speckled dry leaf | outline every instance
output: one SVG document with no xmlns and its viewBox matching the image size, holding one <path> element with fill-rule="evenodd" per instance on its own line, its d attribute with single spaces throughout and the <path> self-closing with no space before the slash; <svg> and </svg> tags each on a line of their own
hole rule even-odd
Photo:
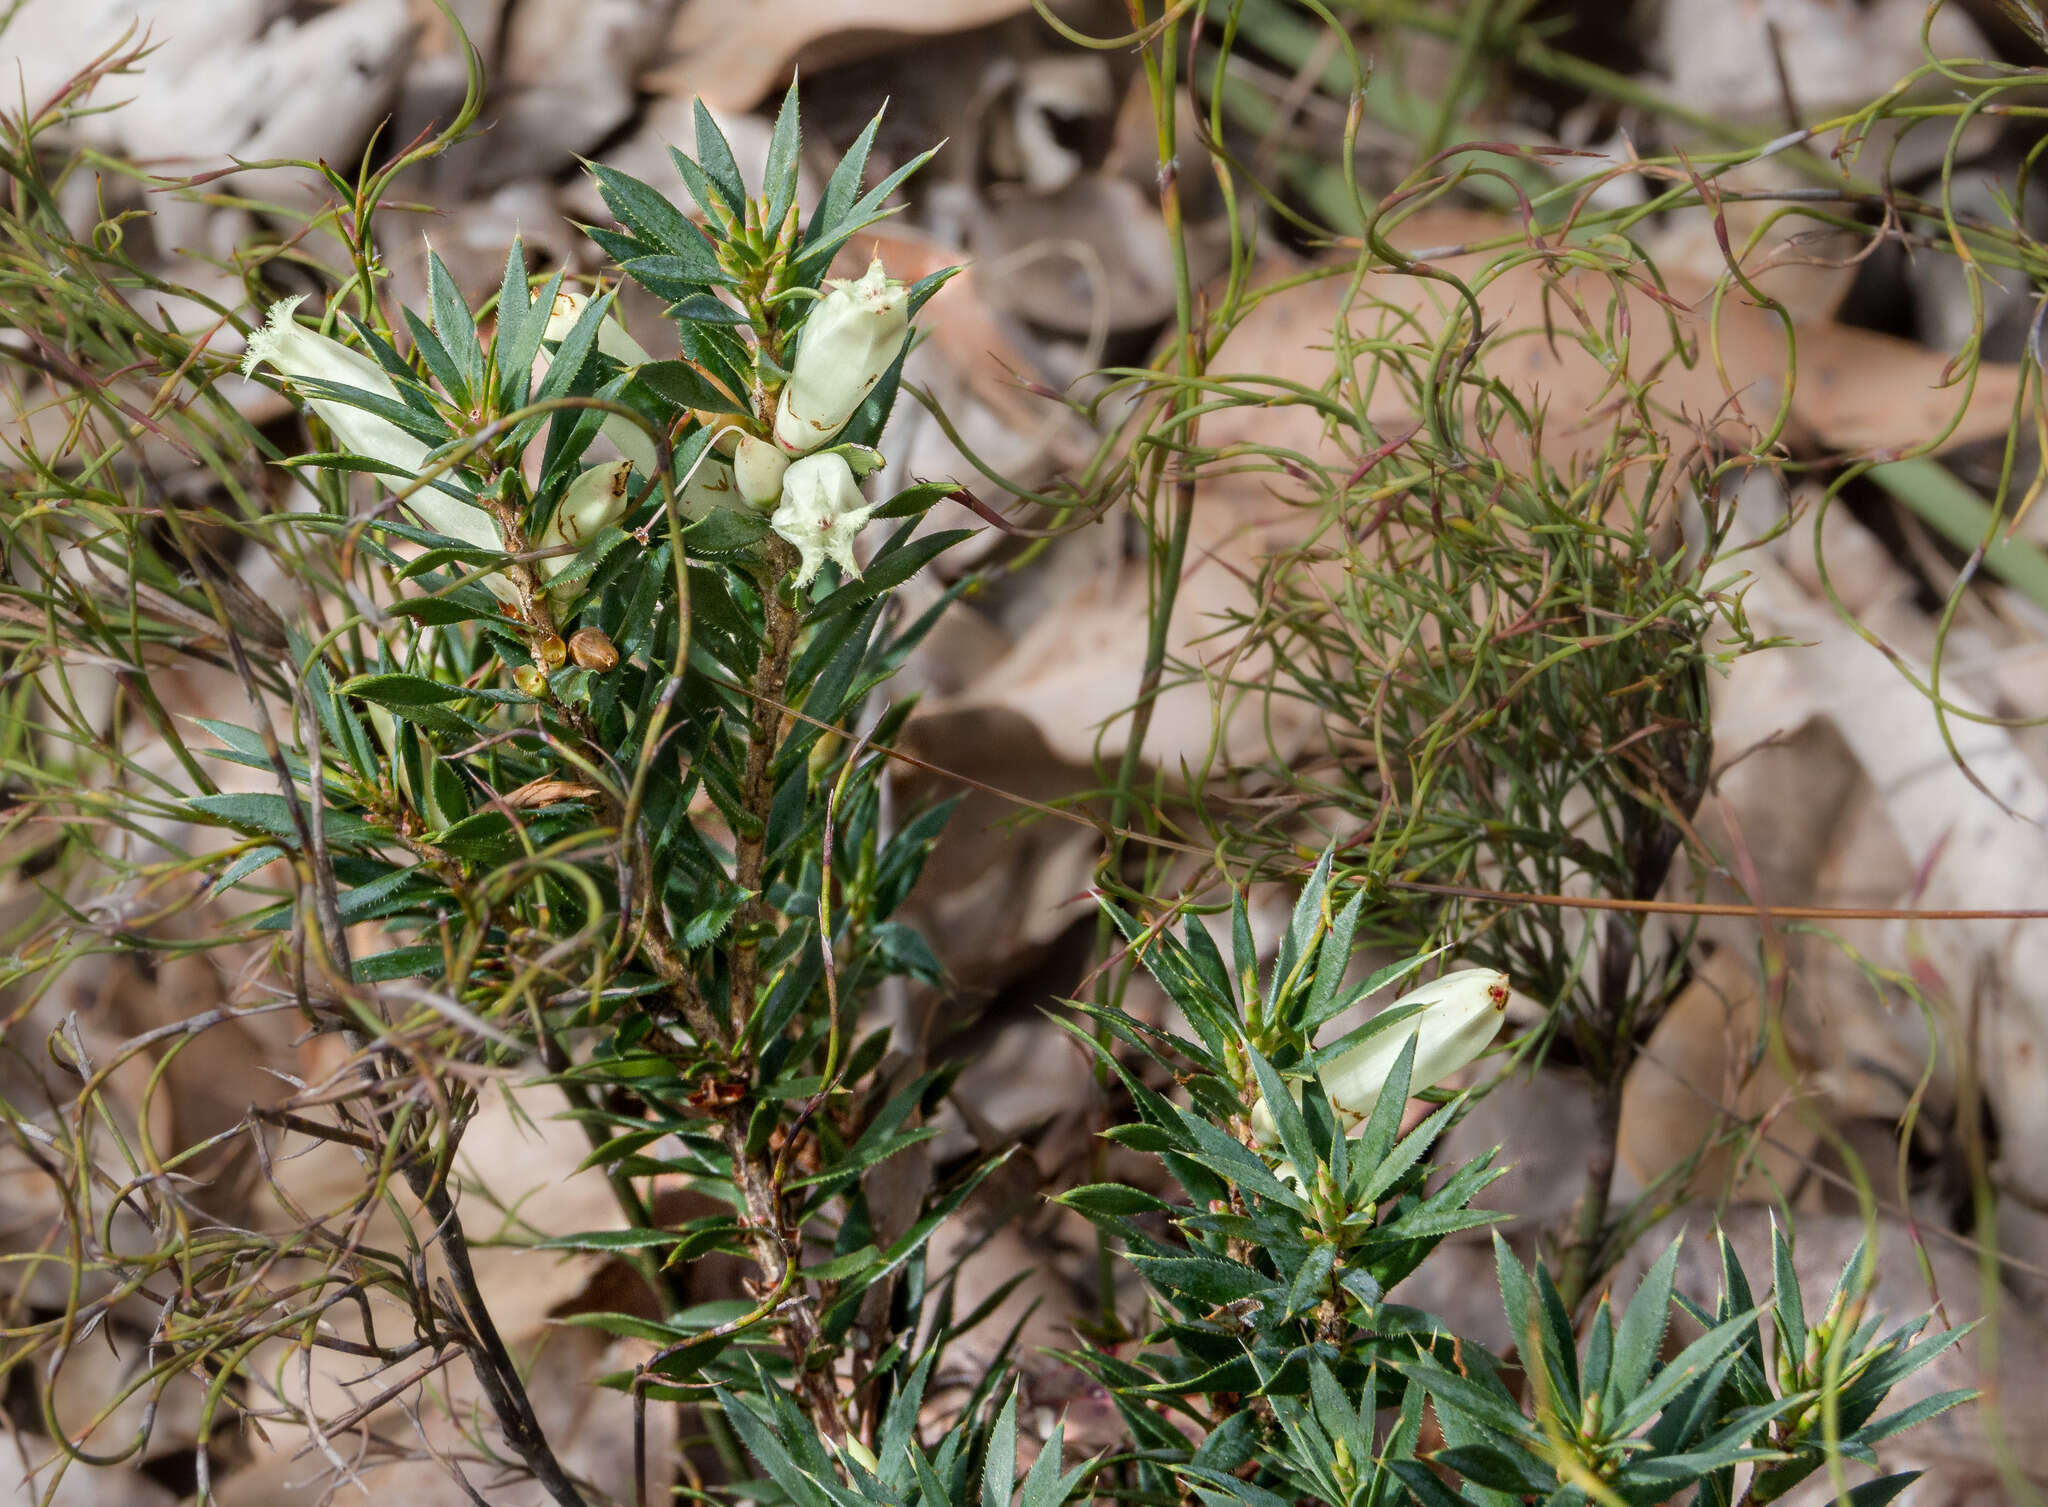
<svg viewBox="0 0 2048 1507">
<path fill-rule="evenodd" d="M 986 25 L 1029 10 L 1029 0 L 923 0 L 906 6 L 898 0 L 842 0 L 826 6 L 811 0 L 754 0 L 739 6 L 727 0 L 688 0 L 674 21 L 669 41 L 672 60 L 643 80 L 643 86 L 660 93 L 699 94 L 716 109 L 751 109 L 769 92 L 787 82 L 792 64 L 808 73 L 886 51 L 915 36 L 944 34 Z"/>
</svg>

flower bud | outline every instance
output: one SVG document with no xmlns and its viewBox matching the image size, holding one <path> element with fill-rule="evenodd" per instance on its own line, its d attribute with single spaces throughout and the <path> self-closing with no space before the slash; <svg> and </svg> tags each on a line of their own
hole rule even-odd
<svg viewBox="0 0 2048 1507">
<path fill-rule="evenodd" d="M 568 653 L 571 660 L 581 669 L 604 674 L 617 667 L 620 658 L 617 648 L 603 631 L 590 625 L 576 630 L 568 639 Z"/>
<path fill-rule="evenodd" d="M 1403 995 L 1389 1009 L 1423 1003 L 1423 1010 L 1407 1022 L 1381 1032 L 1334 1060 L 1321 1073 L 1323 1085 L 1340 1118 L 1357 1130 L 1369 1118 L 1406 1043 L 1413 1036 L 1417 1043 L 1409 1084 L 1410 1095 L 1432 1087 L 1476 1058 L 1490 1046 L 1501 1026 L 1510 990 L 1506 975 L 1494 969 L 1476 968 L 1457 971 Z M 1267 1145 L 1277 1140 L 1277 1128 L 1263 1099 L 1251 1112 L 1253 1132 Z"/>
<path fill-rule="evenodd" d="M 758 507 L 765 507 L 776 503 L 780 499 L 784 476 L 790 465 L 790 457 L 774 444 L 751 435 L 742 435 L 732 461 L 735 480 L 743 500 Z"/>
<path fill-rule="evenodd" d="M 371 357 L 296 323 L 294 314 L 305 294 L 284 298 L 269 309 L 264 326 L 250 336 L 240 370 L 250 376 L 260 364 L 270 364 L 289 384 L 305 377 L 354 387 L 397 402 L 401 394 L 389 375 Z M 429 447 L 425 442 L 383 418 L 333 398 L 307 397 L 307 405 L 323 420 L 342 449 L 414 473 L 420 471 Z"/>
<path fill-rule="evenodd" d="M 269 364 L 288 384 L 306 378 L 347 385 L 395 401 L 402 401 L 393 379 L 371 357 L 297 324 L 293 316 L 304 295 L 294 295 L 271 306 L 263 326 L 250 337 L 240 370 L 250 376 L 258 365 Z M 309 395 L 304 401 L 331 431 L 340 449 L 416 474 L 423 470 L 428 444 L 382 417 L 333 398 Z M 502 552 L 504 543 L 491 517 L 483 510 L 427 486 L 415 489 L 402 504 L 424 527 L 473 547 Z M 481 580 L 500 601 L 512 602 L 517 596 L 508 582 L 494 572 Z M 405 484 L 387 476 L 379 479 L 394 492 Z"/>
<path fill-rule="evenodd" d="M 851 577 L 860 574 L 852 543 L 875 509 L 864 498 L 844 456 L 830 452 L 803 457 L 791 463 L 784 477 L 781 502 L 770 521 L 774 531 L 798 550 L 802 561 L 795 582 L 799 588 L 809 585 L 827 559 L 835 561 Z"/>
<path fill-rule="evenodd" d="M 596 348 L 623 366 L 630 368 L 649 363 L 653 359 L 625 329 L 613 307 L 600 323 L 596 339 Z M 590 301 L 586 295 L 564 290 L 556 293 L 543 334 L 544 341 L 558 342 L 567 336 Z"/>
<path fill-rule="evenodd" d="M 545 532 L 534 544 L 535 549 L 551 549 L 566 545 L 581 548 L 625 516 L 631 503 L 631 462 L 621 461 L 588 467 L 569 483 Z M 542 582 L 551 582 L 575 560 L 573 552 L 548 556 L 535 562 Z M 557 607 L 567 609 L 584 590 L 584 583 L 580 581 L 549 589 Z"/>
<path fill-rule="evenodd" d="M 620 414 L 608 414 L 601 423 L 601 432 L 621 454 L 645 475 L 654 475 L 658 467 L 659 449 L 645 427 Z M 597 349 L 626 367 L 638 367 L 653 359 L 625 330 L 613 306 L 599 324 L 596 340 Z M 545 341 L 558 342 L 567 336 L 590 301 L 585 295 L 564 290 L 556 294 L 543 335 Z M 551 360 L 544 349 L 535 356 L 534 374 L 536 378 L 545 372 Z"/>
<path fill-rule="evenodd" d="M 720 508 L 739 509 L 745 504 L 736 482 L 733 467 L 720 456 L 706 455 L 680 490 L 677 497 L 682 512 L 690 521 L 698 521 Z"/>
<path fill-rule="evenodd" d="M 801 328 L 791 376 L 781 394 L 774 432 L 776 441 L 791 454 L 804 455 L 829 442 L 850 419 L 900 352 L 909 323 L 908 292 L 902 283 L 888 279 L 878 256 L 862 279 L 832 281 L 829 293 L 817 303 Z"/>
<path fill-rule="evenodd" d="M 621 461 L 586 468 L 567 486 L 549 527 L 550 543 L 587 544 L 605 528 L 617 523 L 629 510 L 632 489 L 629 463 Z"/>
</svg>

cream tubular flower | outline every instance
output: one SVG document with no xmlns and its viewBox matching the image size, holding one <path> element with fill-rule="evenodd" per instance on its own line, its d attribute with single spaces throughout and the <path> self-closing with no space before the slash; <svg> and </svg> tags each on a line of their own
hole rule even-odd
<svg viewBox="0 0 2048 1507">
<path fill-rule="evenodd" d="M 369 356 L 297 324 L 293 316 L 304 295 L 294 295 L 271 306 L 263 326 L 249 340 L 241 368 L 246 376 L 267 363 L 290 385 L 305 377 L 350 386 L 396 401 L 402 401 L 393 379 Z M 423 470 L 428 444 L 382 417 L 332 398 L 302 394 L 303 400 L 326 425 L 344 451 L 388 464 L 414 476 Z M 487 512 L 427 486 L 415 488 L 402 503 L 422 524 L 436 532 L 477 548 L 501 551 L 505 545 Z M 513 601 L 516 595 L 508 583 L 493 574 L 482 581 L 502 601 Z M 383 476 L 383 484 L 395 491 L 405 484 Z"/>
<path fill-rule="evenodd" d="M 684 516 L 691 521 L 698 521 L 719 509 L 742 509 L 746 503 L 736 482 L 732 465 L 714 453 L 706 453 L 677 493 L 680 508 Z"/>
<path fill-rule="evenodd" d="M 626 331 L 613 307 L 600 324 L 596 340 L 596 348 L 624 366 L 630 368 L 650 363 L 653 358 Z M 558 342 L 567 336 L 590 301 L 586 295 L 564 290 L 555 295 L 543 336 L 544 340 Z"/>
<path fill-rule="evenodd" d="M 1354 1132 L 1361 1129 L 1375 1107 L 1387 1079 L 1410 1037 L 1417 1039 L 1409 1087 L 1410 1095 L 1435 1086 L 1479 1056 L 1492 1044 L 1504 1020 L 1510 988 L 1506 974 L 1494 969 L 1475 968 L 1457 971 L 1407 993 L 1388 1009 L 1423 1004 L 1423 1011 L 1408 1021 L 1376 1034 L 1329 1064 L 1322 1072 L 1322 1082 L 1339 1117 Z M 1262 1101 L 1252 1109 L 1252 1129 L 1263 1144 L 1274 1144 L 1278 1131 L 1268 1106 Z"/>
<path fill-rule="evenodd" d="M 607 414 L 600 429 L 616 450 L 645 475 L 654 475 L 657 469 L 659 449 L 644 426 L 620 414 Z M 628 368 L 647 364 L 654 358 L 626 332 L 614 306 L 600 322 L 595 344 L 598 350 Z M 558 342 L 567 336 L 590 301 L 585 295 L 563 290 L 555 295 L 543 336 L 544 341 Z M 536 379 L 543 375 L 551 362 L 545 349 L 537 354 L 533 371 Z"/>
<path fill-rule="evenodd" d="M 791 463 L 790 457 L 771 442 L 749 435 L 741 435 L 732 462 L 734 476 L 741 496 L 749 503 L 760 508 L 779 502 L 786 473 Z"/>
<path fill-rule="evenodd" d="M 799 589 L 811 583 L 827 559 L 834 561 L 851 577 L 861 574 L 852 548 L 854 539 L 876 509 L 863 496 L 845 456 L 830 452 L 801 458 L 791 463 L 784 477 L 780 504 L 769 520 L 774 531 L 798 550 L 802 561 L 795 582 Z"/>
<path fill-rule="evenodd" d="M 569 484 L 546 531 L 534 547 L 547 550 L 565 545 L 581 547 L 626 515 L 630 502 L 631 461 L 598 464 L 583 471 Z M 552 555 L 535 562 L 542 582 L 551 582 L 575 560 L 575 554 Z M 583 594 L 588 581 L 582 580 L 549 589 L 556 607 L 564 610 Z"/>
<path fill-rule="evenodd" d="M 244 375 L 253 375 L 256 367 L 267 363 L 289 384 L 308 378 L 354 387 L 394 401 L 402 400 L 394 381 L 371 357 L 295 323 L 294 315 L 305 294 L 284 299 L 270 307 L 263 327 L 251 335 L 241 366 Z M 429 445 L 382 417 L 329 397 L 303 396 L 307 406 L 329 427 L 342 450 L 384 463 L 410 474 L 419 473 Z"/>
<path fill-rule="evenodd" d="M 862 279 L 834 281 L 801 327 L 791 377 L 781 393 L 774 431 L 776 442 L 793 455 L 805 455 L 827 443 L 843 428 L 898 355 L 909 326 L 908 289 L 887 277 L 878 256 Z"/>
</svg>

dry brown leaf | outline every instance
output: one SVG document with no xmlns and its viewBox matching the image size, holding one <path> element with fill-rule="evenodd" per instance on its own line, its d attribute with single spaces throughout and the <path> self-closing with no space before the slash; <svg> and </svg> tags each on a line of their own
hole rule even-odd
<svg viewBox="0 0 2048 1507">
<path fill-rule="evenodd" d="M 1091 914 L 1090 879 L 1100 842 L 1092 831 L 1062 822 L 1040 820 L 1015 829 L 1016 808 L 1007 798 L 970 788 L 929 861 L 910 902 L 913 922 L 932 941 L 954 982 L 956 998 L 982 999 L 1032 961 L 1075 921 Z M 914 719 L 907 741 L 911 750 L 938 767 L 1035 800 L 1064 798 L 1089 783 L 1085 772 L 1056 758 L 1023 715 L 997 708 L 963 708 Z M 913 809 L 929 800 L 964 794 L 951 780 L 907 781 L 906 801 Z"/>
<path fill-rule="evenodd" d="M 554 778 L 538 778 L 500 797 L 505 804 L 514 809 L 533 809 L 565 801 L 592 799 L 600 794 L 598 788 L 587 784 Z"/>
<path fill-rule="evenodd" d="M 1913 879 L 1911 901 L 1933 909 L 2048 909 L 2048 783 L 2009 731 L 1987 721 L 1953 723 L 1953 754 L 1925 696 L 1900 671 L 1925 679 L 1931 625 L 1911 602 L 1882 603 L 1863 614 L 1864 624 L 1888 645 L 1880 653 L 1844 625 L 1829 605 L 1811 599 L 1787 572 L 1760 558 L 1743 600 L 1757 632 L 1788 635 L 1805 646 L 1774 651 L 1794 676 L 1776 709 L 1787 725 L 1817 714 L 1828 716 L 1874 786 Z M 2048 1098 L 2039 1087 L 2048 1056 L 2048 932 L 2026 920 L 1960 920 L 1917 929 L 1910 937 L 1886 931 L 1887 948 L 1937 1000 L 1946 1000 L 1959 1020 L 1972 997 L 1988 1001 L 1956 1043 L 1978 1051 L 1985 1090 L 2002 1130 L 1997 1175 L 2022 1196 L 2048 1199 Z M 1951 677 L 1941 683 L 1945 699 L 1965 715 L 1982 717 L 1986 707 Z M 1945 1070 L 1953 1071 L 1952 1049 L 1941 1054 Z"/>
<path fill-rule="evenodd" d="M 1795 1096 L 1770 1051 L 1759 1052 L 1760 1000 L 1750 959 L 1732 948 L 1716 949 L 1668 1008 L 1625 1080 L 1617 1145 L 1625 1167 L 1645 1187 L 1699 1158 L 1681 1185 L 1658 1190 L 1660 1198 L 1726 1196 L 1737 1201 L 1767 1201 L 1790 1188 L 1806 1155 L 1818 1140 L 1819 1130 L 1793 1103 Z M 1770 1138 L 1749 1144 L 1740 1127 L 1761 1118 Z"/>
<path fill-rule="evenodd" d="M 18 1433 L 4 1419 L 0 1419 L 0 1507 L 173 1507 L 177 1499 L 172 1492 L 131 1468 L 97 1469 L 73 1463 L 66 1470 L 52 1493 L 50 1484 L 61 1454 L 50 1440 L 37 1435 Z"/>
<path fill-rule="evenodd" d="M 1591 463 L 1606 445 L 1623 395 L 1611 363 L 1579 343 L 1575 303 L 1592 329 L 1603 329 L 1611 311 L 1626 307 L 1629 338 L 1625 371 L 1636 381 L 1656 375 L 1652 406 L 1666 447 L 1680 456 L 1695 448 L 1698 428 L 1711 422 L 1730 443 L 1747 444 L 1772 421 L 1787 373 L 1788 336 L 1777 315 L 1733 292 L 1712 312 L 1712 288 L 1675 273 L 1666 302 L 1637 286 L 1585 271 L 1552 278 L 1532 261 L 1510 268 L 1475 292 L 1489 333 L 1477 362 L 1532 408 L 1547 410 L 1542 452 L 1559 470 Z M 1948 358 L 1906 340 L 1822 321 L 1797 324 L 1797 372 L 1790 412 L 1793 439 L 1842 453 L 1894 453 L 1935 442 L 1964 409 L 1946 444 L 2004 434 L 2021 377 L 2018 366 L 1984 363 L 1966 410 L 1964 389 L 1941 387 Z M 1332 374 L 1331 333 L 1350 280 L 1341 275 L 1291 289 L 1262 302 L 1230 336 L 1210 370 L 1217 376 L 1246 372 L 1320 388 Z M 1423 351 L 1464 307 L 1443 282 L 1383 268 L 1369 274 L 1349 318 L 1356 338 L 1389 338 Z M 1396 246 L 1470 281 L 1497 255 L 1464 250 L 1473 243 L 1522 233 L 1508 221 L 1479 212 L 1427 210 L 1406 221 L 1391 236 Z M 1318 414 L 1293 404 L 1229 409 L 1204 419 L 1203 445 L 1254 444 L 1329 456 Z M 1367 415 L 1384 434 L 1412 424 L 1410 394 L 1382 380 Z M 1501 457 L 1510 466 L 1527 465 L 1528 439 L 1504 423 L 1495 437 Z M 1690 367 L 1676 360 L 1674 335 L 1701 353 Z M 1362 384 L 1372 379 L 1368 355 L 1352 375 Z M 1411 324 L 1390 317 L 1388 305 L 1414 317 Z M 1726 379 L 1714 365 L 1715 336 Z"/>
<path fill-rule="evenodd" d="M 1665 0 L 1652 49 L 1671 78 L 1670 93 L 1695 111 L 1715 119 L 1789 130 L 1788 108 L 1795 107 L 1801 124 L 1856 113 L 1925 65 L 1927 45 L 1941 58 L 1980 59 L 1992 55 L 1992 47 L 1961 4 L 1930 6 L 1923 0 L 1715 0 Z M 1858 168 L 1871 173 L 1883 161 L 1887 176 L 1903 182 L 1937 161 L 1948 145 L 1949 122 L 1912 131 L 1896 160 L 1887 155 L 1897 129 L 1882 119 L 1869 127 Z M 1909 98 L 1940 94 L 1945 84 L 1938 73 L 1922 79 Z M 1987 139 L 1992 122 L 1980 120 L 1968 135 L 1965 157 Z M 1834 146 L 1832 133 L 1819 144 L 1823 153 Z"/>
<path fill-rule="evenodd" d="M 643 78 L 641 86 L 651 92 L 702 96 L 713 108 L 749 110 L 786 81 L 793 66 L 806 74 L 887 51 L 910 36 L 943 34 L 986 25 L 1029 10 L 1031 0 L 924 0 L 910 7 L 887 0 L 841 0 L 826 6 L 811 0 L 753 0 L 737 7 L 728 0 L 688 0 L 672 25 L 669 49 L 675 58 Z"/>
<path fill-rule="evenodd" d="M 1004 309 L 1052 330 L 1079 337 L 1101 329 L 1120 331 L 1149 328 L 1172 316 L 1175 296 L 1171 242 L 1159 212 L 1156 192 L 1119 177 L 1088 175 L 1073 179 L 1056 192 L 993 194 L 972 219 L 970 240 L 982 261 L 1001 268 L 998 296 Z M 1221 265 L 1219 237 L 1195 226 L 1189 237 L 1196 278 L 1205 279 Z"/>
<path fill-rule="evenodd" d="M 1251 609 L 1250 581 L 1260 559 L 1298 537 L 1304 525 L 1299 511 L 1259 491 L 1216 484 L 1205 488 L 1193 522 L 1186 565 L 1171 627 L 1169 652 L 1177 662 L 1202 667 L 1202 674 L 1172 673 L 1156 698 L 1144 746 L 1145 760 L 1177 777 L 1184 765 L 1198 769 L 1209 764 L 1212 750 L 1233 764 L 1294 756 L 1310 736 L 1313 715 L 1296 700 L 1261 697 L 1252 691 L 1230 692 L 1219 712 L 1215 697 L 1223 676 L 1255 687 L 1270 671 L 1270 651 L 1261 646 L 1240 659 L 1229 636 L 1218 637 L 1226 613 Z M 1112 760 L 1120 749 L 1145 658 L 1149 587 L 1144 561 L 1121 560 L 1080 580 L 1018 639 L 1008 655 L 972 689 L 932 705 L 931 715 L 1000 709 L 1023 716 L 1062 761 L 1086 769 L 1105 749 Z"/>
</svg>

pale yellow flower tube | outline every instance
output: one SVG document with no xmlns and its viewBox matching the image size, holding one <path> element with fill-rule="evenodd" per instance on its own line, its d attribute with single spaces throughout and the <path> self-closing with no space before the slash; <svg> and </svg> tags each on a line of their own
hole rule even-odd
<svg viewBox="0 0 2048 1507">
<path fill-rule="evenodd" d="M 774 430 L 776 443 L 793 455 L 806 455 L 831 441 L 851 418 L 898 355 L 909 326 L 908 289 L 887 277 L 879 257 L 860 280 L 835 280 L 801 327 L 790 379 L 781 393 Z"/>
<path fill-rule="evenodd" d="M 618 451 L 646 475 L 655 474 L 660 450 L 644 427 L 621 414 L 608 414 L 602 421 L 601 432 Z M 595 348 L 628 369 L 650 363 L 653 357 L 626 331 L 614 308 L 599 322 Z M 558 342 L 568 335 L 590 300 L 584 295 L 564 290 L 556 293 L 543 334 L 544 340 Z M 536 378 L 545 373 L 551 359 L 544 350 L 537 355 L 533 372 Z"/>
<path fill-rule="evenodd" d="M 1495 969 L 1473 968 L 1454 972 L 1401 996 L 1389 1010 L 1422 1003 L 1424 1009 L 1410 1020 L 1381 1032 L 1334 1060 L 1322 1072 L 1322 1082 L 1348 1134 L 1358 1132 L 1370 1117 L 1396 1061 L 1411 1037 L 1417 1040 L 1409 1087 L 1410 1095 L 1435 1086 L 1479 1056 L 1492 1044 L 1504 1020 L 1510 987 L 1507 975 Z M 1263 1100 L 1252 1109 L 1253 1132 L 1264 1145 L 1276 1145 L 1279 1134 L 1269 1107 Z M 1298 1103 L 1302 1092 L 1297 1084 L 1293 1090 Z"/>
<path fill-rule="evenodd" d="M 294 314 L 305 295 L 295 295 L 270 306 L 263 326 L 250 337 L 241 368 L 246 376 L 267 363 L 290 385 L 307 378 L 351 386 L 393 401 L 402 401 L 395 382 L 371 357 L 296 323 Z M 422 472 L 429 445 L 391 422 L 340 400 L 301 393 L 301 398 L 326 425 L 343 451 L 387 464 L 412 476 Z M 416 487 L 402 504 L 426 528 L 476 548 L 499 551 L 505 547 L 494 522 L 484 510 L 429 487 Z M 488 575 L 483 582 L 502 601 L 512 601 L 516 595 L 504 580 Z M 387 476 L 379 479 L 394 492 L 403 484 Z"/>
</svg>

